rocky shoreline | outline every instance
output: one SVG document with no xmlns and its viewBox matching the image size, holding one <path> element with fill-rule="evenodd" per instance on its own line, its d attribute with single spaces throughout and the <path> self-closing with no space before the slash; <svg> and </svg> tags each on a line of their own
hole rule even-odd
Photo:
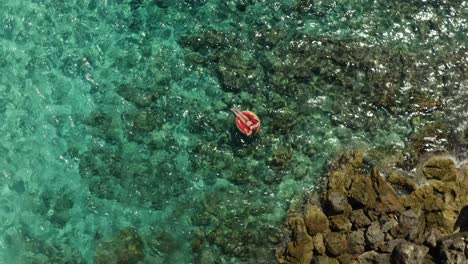
<svg viewBox="0 0 468 264">
<path fill-rule="evenodd" d="M 385 177 L 378 167 L 369 161 L 363 151 L 356 150 L 341 155 L 331 167 L 326 190 L 320 195 L 316 194 L 310 195 L 301 209 L 290 212 L 287 221 L 290 231 L 290 238 L 286 244 L 277 249 L 278 263 L 436 263 L 468 263 L 468 194 L 468 163 L 458 165 L 450 156 L 443 154 L 434 154 L 421 161 L 417 167 L 410 172 L 394 170 Z"/>
</svg>

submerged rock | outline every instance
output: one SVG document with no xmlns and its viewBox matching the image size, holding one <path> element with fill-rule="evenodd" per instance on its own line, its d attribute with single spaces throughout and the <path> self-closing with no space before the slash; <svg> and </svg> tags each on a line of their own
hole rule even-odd
<svg viewBox="0 0 468 264">
<path fill-rule="evenodd" d="M 118 235 L 111 239 L 110 240 L 100 241 L 97 243 L 96 252 L 96 264 L 136 264 L 144 258 L 144 244 L 142 238 L 134 229 L 128 228 L 127 229 L 121 230 Z"/>
</svg>

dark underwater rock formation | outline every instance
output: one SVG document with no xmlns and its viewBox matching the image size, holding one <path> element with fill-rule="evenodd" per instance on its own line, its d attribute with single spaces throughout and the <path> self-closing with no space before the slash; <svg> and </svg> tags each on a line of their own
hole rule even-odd
<svg viewBox="0 0 468 264">
<path fill-rule="evenodd" d="M 96 252 L 96 263 L 99 264 L 115 263 L 124 264 L 136 264 L 140 261 L 144 259 L 145 256 L 143 251 L 144 249 L 144 243 L 140 235 L 134 230 L 130 228 L 126 228 L 128 229 L 121 230 L 118 235 L 109 240 L 101 241 L 97 241 Z"/>
<path fill-rule="evenodd" d="M 453 159 L 446 155 L 432 155 L 413 172 L 424 176 L 421 182 L 412 182 L 413 189 L 405 194 L 398 194 L 392 186 L 382 175 L 375 165 L 369 170 L 366 166 L 366 158 L 363 152 L 358 150 L 341 155 L 331 168 L 326 191 L 318 201 L 307 202 L 302 212 L 291 212 L 288 223 L 292 234 L 286 247 L 278 251 L 278 263 L 324 263 L 330 261 L 343 263 L 465 263 L 468 259 L 466 233 L 456 233 L 467 224 L 460 224 L 460 218 L 464 219 L 463 212 L 468 204 L 468 196 L 465 192 L 468 188 L 467 167 L 463 166 L 457 167 Z M 308 232 L 303 232 L 305 224 Z M 317 203 L 323 205 L 318 208 Z M 322 242 L 325 246 L 323 250 Z"/>
</svg>

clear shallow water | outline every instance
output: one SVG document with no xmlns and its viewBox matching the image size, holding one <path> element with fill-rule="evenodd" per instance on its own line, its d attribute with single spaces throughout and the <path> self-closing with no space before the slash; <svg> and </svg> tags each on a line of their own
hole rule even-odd
<svg viewBox="0 0 468 264">
<path fill-rule="evenodd" d="M 0 146 L 1 150 L 0 169 L 0 259 L 5 263 L 93 263 L 98 239 L 111 237 L 126 227 L 135 228 L 145 241 L 145 263 L 197 263 L 214 260 L 224 263 L 271 263 L 274 259 L 274 248 L 282 239 L 283 220 L 290 204 L 302 199 L 301 194 L 316 189 L 329 161 L 339 149 L 355 146 L 377 151 L 377 156 L 402 152 L 415 131 L 430 124 L 446 124 L 456 137 L 466 125 L 467 81 L 466 75 L 467 1 L 431 1 L 364 4 L 359 1 L 317 1 L 313 10 L 302 14 L 295 1 L 247 1 L 245 12 L 237 1 L 70 1 L 63 3 L 48 1 L 5 1 L 0 2 L 0 68 Z M 321 60 L 339 62 L 324 64 L 314 77 L 290 78 L 277 62 L 293 60 L 298 49 L 305 58 L 315 51 L 301 50 L 301 43 L 331 52 L 332 60 L 324 55 Z M 236 132 L 229 109 L 232 104 L 256 110 L 263 122 L 262 135 L 247 141 Z M 255 81 L 241 91 L 224 87 L 229 84 L 220 67 L 240 68 L 235 61 L 260 61 Z M 181 39 L 212 30 L 235 34 L 235 39 L 224 45 L 196 50 Z M 371 61 L 361 57 L 355 60 L 381 74 L 362 79 L 358 67 L 352 68 L 341 77 L 340 59 L 347 60 L 343 51 L 368 53 Z M 401 54 L 406 77 L 397 82 L 395 93 L 383 96 L 379 87 L 372 90 L 381 80 L 395 81 L 389 74 L 401 65 L 384 60 Z M 255 32 L 263 28 L 273 28 L 284 34 L 274 50 L 255 40 Z M 222 62 L 231 51 L 242 54 L 242 59 Z M 434 146 L 443 145 L 450 133 L 434 141 Z M 351 85 L 345 88 L 340 81 L 349 77 Z M 306 32 L 313 40 L 296 36 Z M 414 101 L 419 96 L 435 99 Z M 396 55 L 378 57 L 379 52 Z M 289 82 L 275 81 L 277 75 Z M 339 43 L 330 47 L 326 41 Z"/>
</svg>

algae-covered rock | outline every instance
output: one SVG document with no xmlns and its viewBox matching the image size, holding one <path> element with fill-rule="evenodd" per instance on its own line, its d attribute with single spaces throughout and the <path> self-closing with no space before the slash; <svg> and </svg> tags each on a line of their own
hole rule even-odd
<svg viewBox="0 0 468 264">
<path fill-rule="evenodd" d="M 388 179 L 388 181 L 392 184 L 397 186 L 403 189 L 408 193 L 412 192 L 417 189 L 417 183 L 411 178 L 406 174 L 402 174 L 400 170 L 396 170 L 391 173 L 391 174 Z"/>
<path fill-rule="evenodd" d="M 331 191 L 327 193 L 325 204 L 326 202 L 326 210 L 328 215 L 338 214 L 342 213 L 346 211 L 350 211 L 351 209 L 350 205 L 349 205 L 347 197 L 345 193 L 337 191 Z"/>
<path fill-rule="evenodd" d="M 99 241 L 96 248 L 96 264 L 135 264 L 144 259 L 144 243 L 140 235 L 133 229 L 127 228 L 128 229 L 121 230 L 118 235 L 113 238 L 109 240 Z"/>
<path fill-rule="evenodd" d="M 313 238 L 314 250 L 317 254 L 321 255 L 325 254 L 326 249 L 325 246 L 324 241 L 324 237 L 322 233 L 317 233 Z"/>
<path fill-rule="evenodd" d="M 285 166 L 291 160 L 293 152 L 291 148 L 288 146 L 278 146 L 280 147 L 274 149 L 272 155 L 271 160 L 270 158 L 269 162 L 273 167 L 281 168 Z"/>
<path fill-rule="evenodd" d="M 329 257 L 325 255 L 319 255 L 321 256 L 314 257 L 311 263 L 312 264 L 339 264 L 339 261 L 337 259 Z"/>
<path fill-rule="evenodd" d="M 327 217 L 319 207 L 315 206 L 307 206 L 305 211 L 304 214 L 304 219 L 307 230 L 310 235 L 314 235 L 318 233 L 322 233 L 329 229 L 329 221 Z"/>
<path fill-rule="evenodd" d="M 291 228 L 292 232 L 292 242 L 288 243 L 286 251 L 284 255 L 279 258 L 279 263 L 288 263 L 307 264 L 311 262 L 313 254 L 313 249 L 314 249 L 312 237 L 310 237 L 308 233 L 302 217 L 291 217 L 288 219 L 288 223 Z"/>
<path fill-rule="evenodd" d="M 440 157 L 436 156 L 431 158 L 423 164 L 422 171 L 425 176 L 429 179 L 432 179 L 448 181 L 455 180 L 457 175 L 457 169 L 453 160 L 447 157 Z"/>
<path fill-rule="evenodd" d="M 372 178 L 365 176 L 356 176 L 353 180 L 351 187 L 349 191 L 349 197 L 350 203 L 353 207 L 353 209 L 357 209 L 362 208 L 367 206 L 371 208 L 375 207 L 376 203 L 376 194 L 373 187 Z"/>
<path fill-rule="evenodd" d="M 264 86 L 263 77 L 264 79 L 264 74 L 263 70 L 254 59 L 251 58 L 249 54 L 226 52 L 221 57 L 217 69 L 218 76 L 223 90 L 230 92 L 240 92 L 244 90 L 255 90 Z"/>
<path fill-rule="evenodd" d="M 403 206 L 396 194 L 394 190 L 389 184 L 381 175 L 377 168 L 373 168 L 371 175 L 371 179 L 373 184 L 373 189 L 374 189 L 379 203 L 375 210 L 381 213 L 400 211 L 400 212 L 404 210 Z"/>
<path fill-rule="evenodd" d="M 351 230 L 352 225 L 349 219 L 349 216 L 345 214 L 342 214 L 340 215 L 331 216 L 330 219 L 330 229 L 333 231 L 347 231 Z"/>
<path fill-rule="evenodd" d="M 118 94 L 128 101 L 132 103 L 136 106 L 141 108 L 148 107 L 153 103 L 158 95 L 158 93 L 152 90 L 145 90 L 137 87 L 133 87 L 128 85 L 121 85 L 118 89 Z"/>
<path fill-rule="evenodd" d="M 330 255 L 335 256 L 335 257 L 348 252 L 348 242 L 346 236 L 346 234 L 337 232 L 331 232 L 325 235 L 325 244 L 327 251 Z"/>
<path fill-rule="evenodd" d="M 357 175 L 361 175 L 360 172 L 360 168 L 362 167 L 364 160 L 364 152 L 360 150 L 356 150 L 351 152 L 347 152 L 342 155 L 340 155 L 336 162 L 331 166 L 327 187 L 327 190 L 335 190 L 339 192 L 343 192 L 347 193 L 350 187 L 353 180 Z"/>
</svg>

